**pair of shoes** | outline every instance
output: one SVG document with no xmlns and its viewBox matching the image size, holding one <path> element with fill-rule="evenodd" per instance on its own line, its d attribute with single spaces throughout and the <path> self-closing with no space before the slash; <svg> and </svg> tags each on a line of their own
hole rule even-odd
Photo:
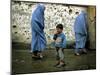
<svg viewBox="0 0 100 75">
<path fill-rule="evenodd" d="M 76 56 L 80 56 L 80 53 L 75 53 Z"/>
<path fill-rule="evenodd" d="M 35 60 L 39 60 L 43 59 L 43 57 L 37 56 L 33 56 L 31 57 Z"/>
<path fill-rule="evenodd" d="M 56 66 L 58 68 L 66 66 L 66 64 L 64 63 L 62 64 L 60 64 Z"/>
</svg>

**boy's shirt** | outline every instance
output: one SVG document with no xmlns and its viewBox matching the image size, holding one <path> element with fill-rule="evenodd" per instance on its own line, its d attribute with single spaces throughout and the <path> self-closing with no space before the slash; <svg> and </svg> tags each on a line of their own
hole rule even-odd
<svg viewBox="0 0 100 75">
<path fill-rule="evenodd" d="M 66 48 L 66 43 L 68 42 L 66 41 L 66 36 L 64 35 L 64 33 L 56 34 L 54 35 L 55 38 L 55 35 L 56 35 L 56 39 L 54 39 L 55 40 L 55 47 Z"/>
</svg>

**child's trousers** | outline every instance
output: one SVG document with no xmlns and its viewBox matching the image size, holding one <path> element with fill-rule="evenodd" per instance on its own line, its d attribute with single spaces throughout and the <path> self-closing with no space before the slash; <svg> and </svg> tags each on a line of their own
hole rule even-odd
<svg viewBox="0 0 100 75">
<path fill-rule="evenodd" d="M 56 47 L 56 54 L 58 58 L 58 60 L 62 60 L 60 61 L 64 60 L 64 49 L 62 48 Z"/>
</svg>

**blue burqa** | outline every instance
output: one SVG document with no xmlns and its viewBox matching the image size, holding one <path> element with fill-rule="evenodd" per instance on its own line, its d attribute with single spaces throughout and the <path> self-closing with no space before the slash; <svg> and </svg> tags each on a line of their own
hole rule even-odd
<svg viewBox="0 0 100 75">
<path fill-rule="evenodd" d="M 77 50 L 80 49 L 86 48 L 85 47 L 87 36 L 87 22 L 86 13 L 82 11 L 81 14 L 79 14 L 75 21 L 74 26 L 75 35 L 76 43 L 76 48 Z"/>
<path fill-rule="evenodd" d="M 36 9 L 35 10 L 32 14 L 31 24 L 32 30 L 32 37 L 31 48 L 33 52 L 36 51 L 43 51 L 45 49 L 46 45 L 46 40 L 44 32 L 44 13 L 45 7 L 43 5 L 39 4 L 38 4 Z"/>
</svg>

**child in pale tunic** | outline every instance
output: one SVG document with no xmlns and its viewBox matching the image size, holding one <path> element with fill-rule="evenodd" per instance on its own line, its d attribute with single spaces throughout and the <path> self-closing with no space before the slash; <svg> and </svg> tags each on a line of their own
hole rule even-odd
<svg viewBox="0 0 100 75">
<path fill-rule="evenodd" d="M 64 57 L 64 48 L 66 48 L 66 37 L 64 33 L 63 32 L 63 25 L 62 24 L 58 24 L 56 27 L 56 33 L 55 33 L 53 38 L 55 43 L 56 51 L 57 60 L 57 64 L 54 66 L 58 67 L 62 67 L 65 66 Z"/>
</svg>

